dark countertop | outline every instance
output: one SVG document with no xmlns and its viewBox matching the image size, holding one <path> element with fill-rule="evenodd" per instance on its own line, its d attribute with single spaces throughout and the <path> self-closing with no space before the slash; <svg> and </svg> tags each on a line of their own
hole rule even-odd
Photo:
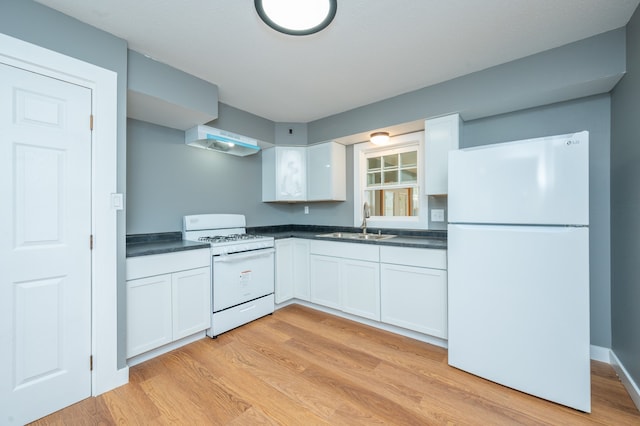
<svg viewBox="0 0 640 426">
<path fill-rule="evenodd" d="M 182 240 L 182 232 L 168 232 L 166 233 L 141 234 L 127 235 L 126 240 L 126 257 L 133 257 L 150 255 L 176 252 L 188 250 L 192 250 L 210 247 L 209 243 L 205 243 Z"/>
<path fill-rule="evenodd" d="M 345 238 L 325 237 L 317 236 L 324 234 L 339 232 L 362 233 L 361 229 L 357 228 L 330 226 L 300 225 L 284 225 L 280 226 L 260 227 L 247 228 L 248 233 L 258 234 L 268 236 L 272 236 L 276 239 L 291 238 L 299 238 L 365 244 L 422 248 L 447 249 L 447 231 L 402 230 L 396 229 L 382 229 L 372 228 L 368 229 L 368 234 L 377 234 L 379 230 L 383 234 L 389 234 L 396 235 L 396 237 L 380 240 L 366 240 Z"/>
<path fill-rule="evenodd" d="M 321 237 L 317 235 L 339 232 L 361 233 L 361 228 L 332 226 L 300 225 L 279 225 L 277 226 L 247 227 L 247 233 L 271 236 L 276 239 L 293 238 L 311 239 L 352 243 L 421 248 L 446 249 L 447 245 L 446 231 L 405 230 L 391 229 L 380 229 L 381 233 L 396 235 L 396 237 L 383 240 L 366 240 L 329 237 Z M 182 240 L 182 232 L 167 232 L 163 233 L 157 233 L 126 235 L 126 257 L 133 257 L 167 253 L 205 248 L 209 248 L 209 243 L 205 243 Z M 377 234 L 379 229 L 372 228 L 367 231 L 371 234 Z"/>
</svg>

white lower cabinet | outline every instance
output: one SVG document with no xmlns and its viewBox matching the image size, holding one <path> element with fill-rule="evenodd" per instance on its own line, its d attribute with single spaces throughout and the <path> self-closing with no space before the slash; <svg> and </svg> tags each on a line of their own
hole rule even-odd
<svg viewBox="0 0 640 426">
<path fill-rule="evenodd" d="M 310 300 L 309 264 L 309 241 L 302 239 L 293 239 L 293 259 L 294 271 L 293 275 L 294 279 L 294 297 L 306 301 Z"/>
<path fill-rule="evenodd" d="M 276 300 L 280 303 L 295 297 L 322 306 L 338 310 L 357 316 L 443 339 L 447 339 L 447 290 L 446 250 L 317 240 L 290 239 L 276 240 Z"/>
<path fill-rule="evenodd" d="M 127 281 L 127 358 L 131 357 L 163 345 L 172 341 L 172 314 L 171 301 L 172 295 L 171 288 L 172 284 L 171 274 L 149 277 Z"/>
<path fill-rule="evenodd" d="M 309 301 L 310 297 L 309 274 L 309 244 L 308 240 L 293 238 L 275 240 L 275 303 L 282 303 L 293 298 Z"/>
<path fill-rule="evenodd" d="M 211 305 L 210 250 L 206 249 L 127 258 L 127 359 L 204 330 L 210 327 Z"/>
<path fill-rule="evenodd" d="M 274 292 L 275 298 L 275 303 L 281 303 L 293 298 L 294 290 L 294 280 L 293 276 L 294 272 L 293 249 L 293 239 L 289 238 L 276 240 L 274 244 L 275 248 L 275 288 Z"/>
<path fill-rule="evenodd" d="M 337 258 L 312 254 L 310 257 L 310 286 L 311 292 L 310 297 L 311 301 L 320 305 L 336 309 L 341 309 L 340 296 L 340 267 L 342 260 Z"/>
<path fill-rule="evenodd" d="M 383 247 L 381 249 L 381 318 L 383 322 L 444 339 L 447 339 L 447 286 L 446 251 L 442 250 L 393 247 Z"/>
<path fill-rule="evenodd" d="M 211 286 L 210 267 L 205 267 L 196 269 L 184 271 L 172 274 L 172 322 L 173 340 L 179 339 L 209 328 L 211 324 L 211 300 L 210 291 Z"/>
<path fill-rule="evenodd" d="M 310 241 L 310 274 L 311 302 L 373 320 L 380 320 L 380 295 L 379 250 L 378 245 L 366 245 L 362 244 L 321 241 Z"/>
<path fill-rule="evenodd" d="M 379 262 L 374 262 L 350 259 L 346 259 L 342 261 L 341 280 L 342 304 L 342 311 L 373 320 L 380 320 L 380 273 Z"/>
</svg>

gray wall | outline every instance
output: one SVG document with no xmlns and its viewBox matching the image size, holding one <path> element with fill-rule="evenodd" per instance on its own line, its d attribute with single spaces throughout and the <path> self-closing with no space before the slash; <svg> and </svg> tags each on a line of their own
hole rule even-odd
<svg viewBox="0 0 640 426">
<path fill-rule="evenodd" d="M 117 87 L 118 119 L 117 142 L 117 192 L 126 193 L 126 98 L 127 76 L 127 42 L 30 0 L 2 0 L 0 11 L 0 32 L 116 72 L 118 76 Z M 118 269 L 117 273 L 118 281 L 118 363 L 120 368 L 126 365 L 125 355 L 125 252 L 125 210 L 117 212 L 117 224 L 118 244 L 117 253 Z"/>
<path fill-rule="evenodd" d="M 128 180 L 127 205 L 127 234 L 178 231 L 182 229 L 181 219 L 184 214 L 213 213 L 241 213 L 246 215 L 248 226 L 274 225 L 295 223 L 306 224 L 352 226 L 353 222 L 352 190 L 347 190 L 347 202 L 327 202 L 296 204 L 261 203 L 261 153 L 245 157 L 236 157 L 216 152 L 197 149 L 184 145 L 184 132 L 135 120 L 130 119 L 127 130 Z M 219 103 L 219 118 L 206 124 L 279 145 L 306 145 L 306 124 L 296 123 L 275 123 L 225 104 Z M 347 148 L 347 188 L 352 188 L 353 176 L 352 165 L 353 147 Z M 309 215 L 304 214 L 304 205 L 309 206 Z"/>
<path fill-rule="evenodd" d="M 623 364 L 637 385 L 640 385 L 640 261 L 640 198 L 639 194 L 640 182 L 640 83 L 640 9 L 637 9 L 627 27 L 627 74 L 613 91 L 612 98 L 611 202 L 612 264 L 612 349 Z"/>
<path fill-rule="evenodd" d="M 180 71 L 163 63 L 158 62 L 140 53 L 129 50 L 127 58 L 128 64 L 128 77 L 127 86 L 129 90 L 143 94 L 190 110 L 199 112 L 210 117 L 218 117 L 218 87 L 194 76 Z"/>
<path fill-rule="evenodd" d="M 218 112 L 218 118 L 208 123 L 208 125 L 266 142 L 270 144 L 275 143 L 275 123 L 269 120 L 222 103 L 219 103 Z"/>
<path fill-rule="evenodd" d="M 300 146 L 306 146 L 308 141 L 307 123 L 275 123 L 275 142 L 277 145 Z"/>
<path fill-rule="evenodd" d="M 589 130 L 590 210 L 590 288 L 591 344 L 608 348 L 611 347 L 611 315 L 610 212 L 610 187 L 609 164 L 610 142 L 610 98 L 608 94 L 595 96 L 527 110 L 472 121 L 464 123 L 461 147 L 467 147 L 537 137 L 571 133 L 584 130 Z"/>
<path fill-rule="evenodd" d="M 175 231 L 182 231 L 182 215 L 206 213 L 245 213 L 249 226 L 284 224 L 291 223 L 290 208 L 285 204 L 269 204 L 261 202 L 261 153 L 245 157 L 239 157 L 187 146 L 184 142 L 184 132 L 140 121 L 130 119 L 127 127 L 128 185 L 128 200 L 127 233 L 132 234 Z"/>
<path fill-rule="evenodd" d="M 315 121 L 308 124 L 309 144 L 386 127 L 451 113 L 458 112 L 465 121 L 572 99 L 609 92 L 625 71 L 625 38 L 624 27 L 612 31 L 461 77 Z"/>
</svg>

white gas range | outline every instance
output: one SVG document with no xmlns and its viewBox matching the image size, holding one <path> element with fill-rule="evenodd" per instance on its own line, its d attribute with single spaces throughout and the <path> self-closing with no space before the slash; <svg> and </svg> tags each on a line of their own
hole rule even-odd
<svg viewBox="0 0 640 426">
<path fill-rule="evenodd" d="M 258 236 L 246 233 L 246 221 L 244 215 L 226 214 L 204 214 L 183 216 L 183 240 L 210 242 L 211 250 L 212 312 L 212 326 L 207 332 L 208 336 L 213 337 L 258 318 L 274 312 L 274 237 Z"/>
</svg>

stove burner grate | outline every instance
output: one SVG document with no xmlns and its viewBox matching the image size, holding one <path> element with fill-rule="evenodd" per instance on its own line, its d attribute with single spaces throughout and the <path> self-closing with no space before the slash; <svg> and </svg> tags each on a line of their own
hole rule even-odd
<svg viewBox="0 0 640 426">
<path fill-rule="evenodd" d="M 252 234 L 232 234 L 225 236 L 220 236 L 216 235 L 199 237 L 198 241 L 214 243 L 222 243 L 229 242 L 250 240 L 260 238 L 265 238 L 263 237 Z"/>
</svg>

